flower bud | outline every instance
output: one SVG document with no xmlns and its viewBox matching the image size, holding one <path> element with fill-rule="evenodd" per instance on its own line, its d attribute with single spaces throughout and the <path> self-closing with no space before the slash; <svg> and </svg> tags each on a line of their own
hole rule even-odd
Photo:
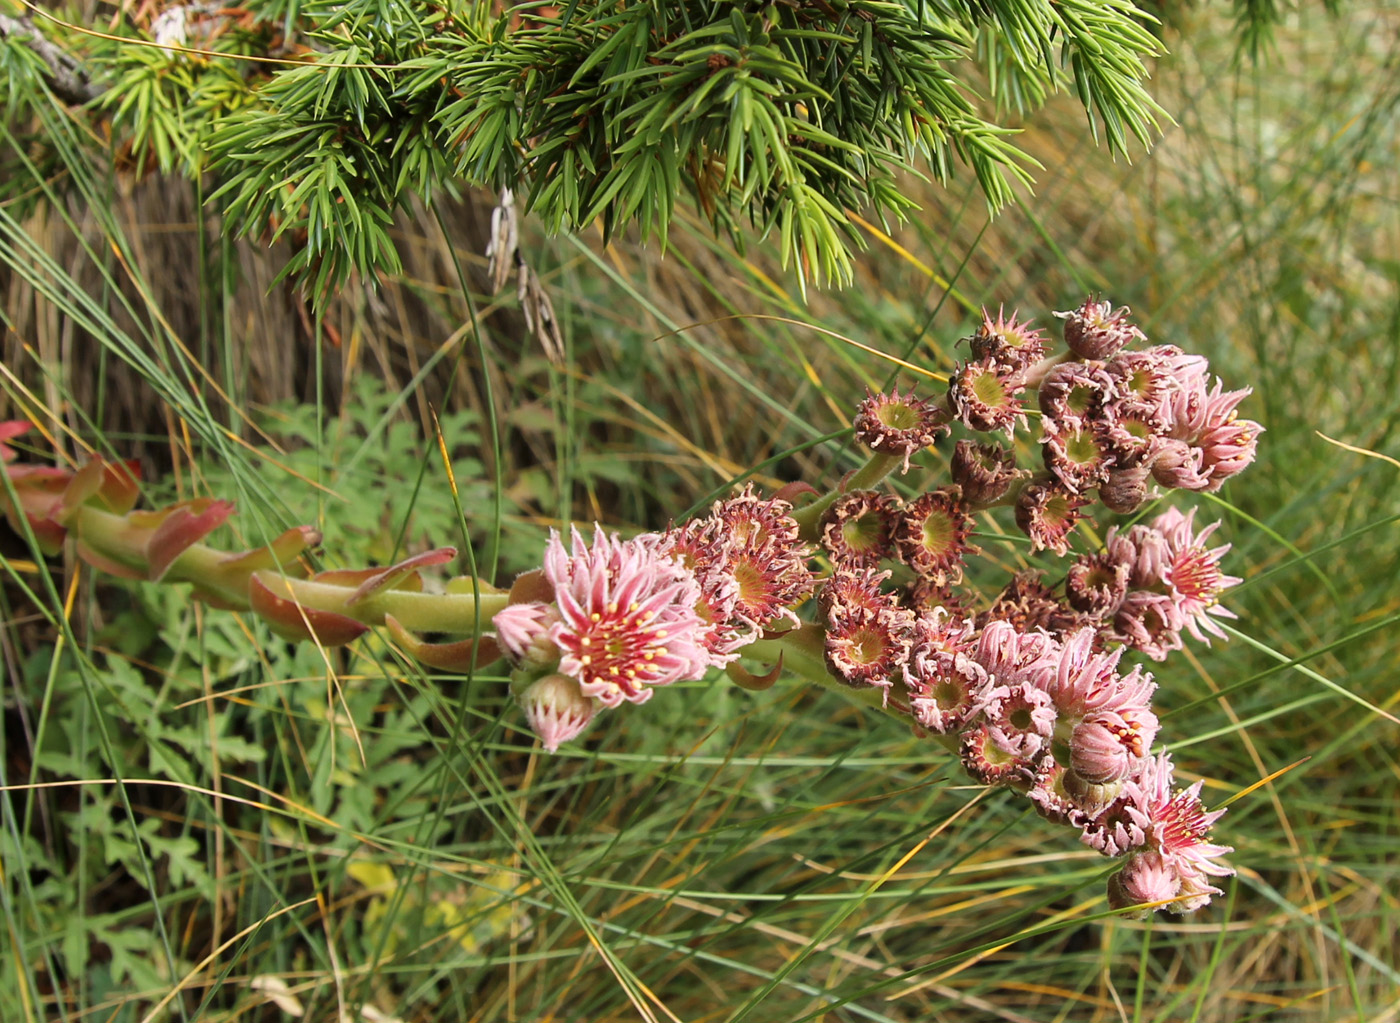
<svg viewBox="0 0 1400 1023">
<path fill-rule="evenodd" d="M 1154 852 L 1142 852 L 1131 855 L 1122 869 L 1110 877 L 1108 884 L 1108 902 L 1113 909 L 1124 909 L 1135 905 L 1158 902 L 1175 898 L 1181 890 L 1181 879 L 1178 874 L 1161 854 Z"/>
<path fill-rule="evenodd" d="M 601 701 L 583 695 L 579 680 L 560 674 L 550 674 L 537 679 L 516 695 L 528 723 L 548 752 L 555 753 L 561 744 L 578 736 L 596 715 L 601 706 Z"/>
<path fill-rule="evenodd" d="M 998 444 L 961 440 L 956 445 L 951 459 L 950 470 L 953 482 L 961 487 L 964 499 L 970 506 L 987 506 L 1000 499 L 1007 491 L 1018 473 L 1015 467 L 1015 457 L 1012 451 Z"/>
<path fill-rule="evenodd" d="M 549 627 L 561 619 L 554 606 L 536 602 L 509 604 L 492 618 L 498 644 L 516 667 L 537 670 L 554 666 L 560 659 L 560 650 L 549 638 Z"/>
<path fill-rule="evenodd" d="M 1145 464 L 1128 468 L 1114 469 L 1108 472 L 1106 479 L 1099 487 L 1099 497 L 1103 504 L 1112 511 L 1119 514 L 1131 514 L 1147 499 L 1150 469 Z"/>
<path fill-rule="evenodd" d="M 1121 781 L 1126 777 L 1135 758 L 1124 742 L 1120 731 L 1111 719 L 1117 715 L 1094 714 L 1074 726 L 1070 742 L 1070 768 L 1088 785 L 1103 785 Z"/>
<path fill-rule="evenodd" d="M 1089 782 L 1073 770 L 1066 770 L 1060 784 L 1064 792 L 1078 808 L 1092 815 L 1097 813 L 1113 801 L 1123 790 L 1123 782 L 1095 783 Z"/>
<path fill-rule="evenodd" d="M 1202 450 L 1178 439 L 1166 439 L 1162 443 L 1151 465 L 1151 473 L 1156 482 L 1167 488 L 1195 491 L 1203 490 L 1210 485 L 1211 478 L 1204 468 Z"/>
</svg>

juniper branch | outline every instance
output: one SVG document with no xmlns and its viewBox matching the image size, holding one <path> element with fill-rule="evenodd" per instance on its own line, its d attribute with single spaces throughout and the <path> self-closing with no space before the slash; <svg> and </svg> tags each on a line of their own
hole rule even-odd
<svg viewBox="0 0 1400 1023">
<path fill-rule="evenodd" d="M 92 101 L 104 92 L 103 86 L 92 81 L 85 66 L 75 57 L 46 38 L 27 17 L 13 17 L 0 13 L 0 42 L 18 41 L 38 56 L 46 70 L 43 77 L 55 96 L 67 103 L 81 105 Z"/>
</svg>

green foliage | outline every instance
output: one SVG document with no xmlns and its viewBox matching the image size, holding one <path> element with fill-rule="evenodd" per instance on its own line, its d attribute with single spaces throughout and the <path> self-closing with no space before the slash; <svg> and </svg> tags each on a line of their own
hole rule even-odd
<svg viewBox="0 0 1400 1023">
<path fill-rule="evenodd" d="M 266 68 L 115 40 L 71 40 L 108 66 L 110 91 L 101 103 L 123 144 L 164 171 L 216 175 L 214 201 L 243 233 L 295 241 L 295 254 L 286 268 L 320 303 L 352 273 L 394 272 L 400 264 L 390 231 L 393 215 L 413 195 L 427 198 L 461 184 L 520 190 L 527 206 L 552 230 L 577 230 L 598 221 L 606 238 L 635 224 L 643 237 L 666 238 L 681 196 L 738 244 L 746 221 L 774 240 L 801 280 L 849 281 L 852 251 L 864 244 L 847 211 L 871 209 L 880 218 L 904 219 L 914 206 L 898 179 L 924 169 L 945 185 L 965 166 L 994 210 L 1012 202 L 1035 164 L 1011 142 L 1012 129 L 978 109 L 976 60 L 984 62 L 995 100 L 1023 112 L 1062 88 L 1072 89 L 1114 153 L 1151 142 L 1163 114 L 1143 88 L 1147 59 L 1160 52 L 1145 15 L 1128 0 L 1001 0 L 983 5 L 917 0 L 812 0 L 766 4 L 724 0 L 572 2 L 557 13 L 534 4 L 495 8 L 484 1 L 449 8 L 408 0 L 372 3 L 249 4 L 257 31 L 240 29 L 190 39 L 234 56 L 255 53 L 281 21 L 294 28 L 304 61 Z"/>
</svg>

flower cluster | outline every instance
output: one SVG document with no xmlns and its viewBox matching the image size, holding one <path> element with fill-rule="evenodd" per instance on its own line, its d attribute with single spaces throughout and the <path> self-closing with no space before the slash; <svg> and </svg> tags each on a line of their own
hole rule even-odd
<svg viewBox="0 0 1400 1023">
<path fill-rule="evenodd" d="M 574 529 L 569 546 L 552 532 L 540 572 L 528 573 L 512 589 L 511 602 L 493 617 L 496 642 L 513 666 L 517 696 L 532 728 L 551 752 L 583 731 L 601 709 L 650 700 L 654 688 L 701 677 L 709 668 L 726 666 L 738 656 L 736 651 L 784 620 L 799 621 L 791 608 L 809 597 L 814 581 L 786 501 L 760 498 L 749 487 L 737 496 L 715 504 L 711 515 L 663 533 L 647 533 L 626 541 L 597 528 L 591 545 Z"/>
<path fill-rule="evenodd" d="M 1136 525 L 1121 533 L 1111 529 L 1104 553 L 1078 558 L 1066 580 L 1067 600 L 1106 626 L 1108 639 L 1141 651 L 1158 661 L 1183 646 L 1182 633 L 1187 632 L 1196 640 L 1209 643 L 1207 633 L 1225 639 L 1225 633 L 1211 616 L 1232 618 L 1236 616 L 1217 602 L 1225 589 L 1242 581 L 1221 571 L 1220 562 L 1230 545 L 1207 547 L 1207 540 L 1219 526 L 1217 522 L 1197 532 L 1193 529 L 1194 509 L 1184 514 L 1172 507 L 1148 525 Z"/>
<path fill-rule="evenodd" d="M 1128 309 L 1111 310 L 1110 303 L 1090 300 L 1078 309 L 1060 315 L 1066 318 L 1066 341 L 1078 359 L 1061 362 L 1046 371 L 1037 389 L 1042 419 L 1042 452 L 1051 487 L 1075 496 L 1094 488 L 1110 511 L 1133 512 L 1146 498 L 1150 479 L 1167 488 L 1214 491 L 1253 460 L 1261 426 L 1237 417 L 1236 408 L 1251 390 L 1225 391 L 1218 378 L 1211 388 L 1207 361 L 1171 345 L 1157 345 L 1130 352 L 1124 345 L 1147 338 L 1127 320 Z"/>
<path fill-rule="evenodd" d="M 975 518 L 1008 505 L 1032 552 L 1070 558 L 1078 525 L 1098 502 L 1111 512 L 1132 512 L 1153 496 L 1151 489 L 1215 490 L 1252 461 L 1261 427 L 1236 415 L 1249 390 L 1226 391 L 1203 359 L 1169 345 L 1151 346 L 1125 310 L 1094 298 L 1062 316 L 1068 354 L 1048 358 L 1046 335 L 1012 314 L 985 315 L 940 404 L 898 391 L 867 395 L 855 417 L 854 437 L 871 451 L 867 464 L 803 507 L 746 487 L 695 520 L 626 540 L 597 526 L 594 536 L 550 534 L 540 569 L 520 575 L 508 593 L 483 580 L 458 580 L 443 593 L 424 593 L 419 571 L 455 558 L 452 548 L 424 551 L 388 567 L 313 572 L 300 556 L 321 537 L 310 528 L 290 529 L 261 548 L 228 554 L 202 542 L 234 513 L 231 503 L 201 497 L 154 511 L 138 511 L 135 467 L 92 462 L 75 469 L 19 464 L 11 444 L 30 424 L 0 422 L 1 513 L 48 554 L 74 536 L 78 555 L 102 570 L 134 578 L 191 582 L 200 600 L 257 614 L 279 635 L 336 646 L 382 624 L 406 653 L 436 668 L 467 671 L 504 656 L 527 721 L 549 752 L 577 736 L 604 710 L 648 701 L 656 689 L 723 669 L 742 686 L 766 687 L 779 672 L 754 677 L 736 662 L 745 648 L 907 720 L 917 733 L 954 751 L 971 778 L 1023 794 L 1044 818 L 1076 829 L 1087 846 L 1124 862 L 1108 884 L 1112 906 L 1154 903 L 1179 912 L 1199 908 L 1220 892 L 1211 880 L 1230 873 L 1208 831 L 1222 813 L 1202 806 L 1201 783 L 1179 789 L 1167 754 L 1152 751 L 1159 732 L 1153 675 L 1121 661 L 1130 650 L 1160 661 L 1192 639 L 1223 638 L 1221 596 L 1239 581 L 1220 567 L 1229 544 L 1211 544 L 1219 523 L 1197 528 L 1193 512 L 1168 507 L 1150 520 L 1108 529 L 1100 549 L 1074 555 L 1056 583 L 1041 568 L 1023 567 L 990 600 L 968 582 L 991 571 L 968 572 Z M 1041 422 L 1039 471 L 1018 470 L 1014 445 L 986 439 L 960 438 L 947 455 L 947 478 L 886 491 L 881 482 L 960 426 L 1015 441 L 1032 397 Z M 786 497 L 811 488 L 796 482 L 778 492 Z M 798 614 L 814 594 L 814 621 Z"/>
<path fill-rule="evenodd" d="M 1206 360 L 1166 345 L 1131 350 L 1148 339 L 1123 309 L 1092 299 L 1062 316 L 1069 354 L 1046 360 L 1046 337 L 1016 316 L 987 315 L 970 341 L 971 354 L 951 375 L 942 415 L 973 431 L 1014 433 L 1026 420 L 1026 399 L 1032 392 L 1041 415 L 1040 472 L 1018 471 L 1011 448 L 991 441 L 958 440 L 948 462 L 953 483 L 905 500 L 872 490 L 845 494 L 825 512 L 820 541 L 834 568 L 818 602 L 829 671 L 854 689 L 880 688 L 883 703 L 957 750 L 968 773 L 984 784 L 1004 785 L 1026 794 L 1045 817 L 1077 827 L 1087 843 L 1108 855 L 1129 857 L 1111 885 L 1114 904 L 1151 901 L 1182 911 L 1199 907 L 1216 891 L 1206 877 L 1230 872 L 1215 860 L 1227 849 L 1207 841 L 1208 826 L 1220 815 L 1202 810 L 1198 790 L 1173 791 L 1170 760 L 1150 753 L 1159 726 L 1150 702 L 1156 683 L 1138 668 L 1120 673 L 1119 660 L 1128 648 L 1161 660 L 1189 635 L 1198 640 L 1224 635 L 1215 617 L 1233 617 L 1218 600 L 1237 580 L 1219 568 L 1228 547 L 1207 544 L 1219 523 L 1197 530 L 1191 513 L 1170 508 L 1149 522 L 1109 531 L 1102 551 L 1075 556 L 1059 587 L 1047 585 L 1037 570 L 1020 571 L 985 609 L 972 613 L 978 595 L 960 590 L 974 513 L 1008 502 L 1033 551 L 1070 556 L 1076 526 L 1096 501 L 1119 514 L 1139 508 L 1153 486 L 1213 491 L 1252 460 L 1261 427 L 1234 412 L 1249 390 L 1229 391 L 1209 379 Z M 922 411 L 921 423 L 941 418 L 913 395 L 895 393 L 886 401 Z M 915 577 L 899 591 L 890 581 L 898 562 Z M 904 457 L 935 438 L 910 435 Z M 867 398 L 862 409 L 884 408 L 879 395 Z"/>
<path fill-rule="evenodd" d="M 762 638 L 806 655 L 818 643 L 825 674 L 955 751 L 974 780 L 1021 792 L 1045 818 L 1076 828 L 1087 845 L 1125 861 L 1109 886 L 1116 907 L 1154 901 L 1179 912 L 1197 908 L 1218 892 L 1208 879 L 1230 873 L 1207 832 L 1220 813 L 1203 809 L 1199 785 L 1175 789 L 1170 758 L 1151 752 L 1160 726 L 1150 703 L 1157 684 L 1141 667 L 1119 667 L 1128 649 L 1159 660 L 1191 637 L 1222 636 L 1220 595 L 1239 580 L 1220 570 L 1228 545 L 1208 546 L 1219 523 L 1197 530 L 1193 513 L 1169 508 L 1150 521 L 1108 531 L 1101 551 L 1078 554 L 1055 586 L 1034 569 L 1019 571 L 989 603 L 964 584 L 975 515 L 1008 504 L 1034 551 L 1070 556 L 1076 526 L 1097 500 L 1115 513 L 1138 509 L 1155 485 L 1186 490 L 1215 489 L 1252 460 L 1260 427 L 1234 413 L 1248 390 L 1227 392 L 1209 380 L 1206 361 L 1166 345 L 1133 350 L 1146 337 L 1123 309 L 1092 299 L 1062 316 L 1068 354 L 1046 359 L 1047 337 L 1013 314 L 985 315 L 940 405 L 899 390 L 866 396 L 855 417 L 855 438 L 872 451 L 870 464 L 801 510 L 747 488 L 700 519 L 624 542 L 599 531 L 591 547 L 575 532 L 570 550 L 554 535 L 541 571 L 521 578 L 508 606 L 495 616 L 497 642 L 513 663 L 518 694 L 531 724 L 550 751 L 582 730 L 601 708 L 649 699 L 653 688 L 726 666 L 736 681 L 753 680 L 733 663 L 745 647 Z M 1017 468 L 1014 448 L 991 440 L 961 439 L 948 456 L 950 482 L 905 495 L 877 489 L 882 478 L 949 434 L 951 424 L 1015 438 L 1033 396 L 1040 412 L 1042 469 L 1033 474 Z M 816 623 L 804 626 L 796 610 L 815 591 Z M 820 582 L 808 566 L 819 554 L 831 567 Z"/>
<path fill-rule="evenodd" d="M 925 628 L 930 645 L 911 659 L 904 676 L 911 710 L 918 724 L 932 732 L 954 736 L 965 768 L 977 781 L 1007 786 L 1026 795 L 1045 819 L 1077 828 L 1083 841 L 1105 855 L 1130 857 L 1115 878 L 1126 879 L 1146 870 L 1140 862 L 1156 864 L 1151 898 L 1128 898 L 1126 902 L 1163 901 L 1176 912 L 1199 908 L 1217 891 L 1204 878 L 1232 872 L 1215 860 L 1229 849 L 1207 841 L 1207 830 L 1220 813 L 1206 813 L 1199 802 L 1199 784 L 1186 792 L 1173 791 L 1170 759 L 1149 753 L 1159 728 L 1150 700 L 1156 686 L 1151 675 L 1136 667 L 1124 673 L 1118 667 L 1123 650 L 1100 651 L 1093 629 L 1083 629 L 1061 640 L 1041 630 L 1021 631 L 1004 620 L 993 620 L 974 635 L 971 623 L 932 619 Z M 1142 882 L 1123 889 L 1132 894 L 1149 891 Z"/>
</svg>

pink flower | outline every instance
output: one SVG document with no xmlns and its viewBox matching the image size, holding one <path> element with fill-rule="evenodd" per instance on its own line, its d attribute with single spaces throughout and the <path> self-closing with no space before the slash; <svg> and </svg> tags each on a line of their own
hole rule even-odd
<svg viewBox="0 0 1400 1023">
<path fill-rule="evenodd" d="M 1223 420 L 1209 424 L 1197 438 L 1197 448 L 1201 451 L 1203 472 L 1210 480 L 1203 489 L 1209 492 L 1217 491 L 1227 479 L 1243 470 L 1255 460 L 1258 437 L 1265 429 L 1257 422 L 1238 418 L 1232 410 Z"/>
<path fill-rule="evenodd" d="M 920 615 L 915 622 L 910 653 L 903 666 L 903 676 L 909 695 L 912 715 L 920 725 L 936 733 L 945 734 L 959 730 L 972 718 L 981 702 L 988 680 L 987 671 L 970 656 L 975 644 L 974 627 L 970 621 L 956 619 L 943 608 L 937 608 Z"/>
<path fill-rule="evenodd" d="M 759 629 L 738 616 L 740 585 L 730 565 L 728 540 L 710 519 L 699 519 L 673 528 L 658 537 L 657 553 L 677 558 L 696 578 L 700 592 L 695 609 L 702 622 L 700 641 L 708 653 L 710 667 L 722 667 L 737 659 L 739 650 L 759 637 Z"/>
<path fill-rule="evenodd" d="M 1095 651 L 1096 632 L 1092 629 L 1082 629 L 1062 641 L 1056 666 L 1045 684 L 1061 719 L 1061 736 L 1068 733 L 1068 765 L 1080 786 L 1106 786 L 1123 780 L 1147 751 L 1157 734 L 1158 722 L 1149 705 L 1156 684 L 1137 667 L 1124 676 L 1116 670 L 1123 650 L 1106 653 Z"/>
<path fill-rule="evenodd" d="M 1135 525 L 1125 533 L 1120 533 L 1116 526 L 1110 529 L 1105 540 L 1105 555 L 1114 562 L 1127 565 L 1129 569 L 1129 589 L 1149 589 L 1160 593 L 1163 582 L 1163 575 L 1169 554 L 1165 540 L 1159 532 L 1146 525 Z"/>
<path fill-rule="evenodd" d="M 709 657 L 701 642 L 702 623 L 694 608 L 700 595 L 695 577 L 673 558 L 656 553 L 654 537 L 623 541 L 597 528 L 591 549 L 576 529 L 572 534 L 572 552 L 566 550 L 558 534 L 553 532 L 544 559 L 544 575 L 553 586 L 560 620 L 549 626 L 549 639 L 562 651 L 558 670 L 578 680 L 582 694 L 613 708 L 624 701 L 643 703 L 651 697 L 653 687 L 704 676 Z"/>
<path fill-rule="evenodd" d="M 1059 645 L 1050 635 L 1041 631 L 1021 631 L 1007 621 L 993 619 L 982 629 L 971 655 L 993 679 L 994 684 L 1002 684 L 1031 677 L 1046 683 L 1057 661 Z"/>
<path fill-rule="evenodd" d="M 1128 776 L 1138 760 L 1145 756 L 1157 733 L 1158 720 L 1153 712 L 1145 706 L 1123 711 L 1101 711 L 1089 714 L 1074 726 L 1070 740 L 1070 768 L 1085 782 L 1091 785 L 1106 785 L 1123 780 Z"/>
<path fill-rule="evenodd" d="M 1077 356 L 1084 359 L 1107 359 L 1128 344 L 1145 337 L 1142 331 L 1128 321 L 1129 309 L 1124 307 L 1114 310 L 1111 301 L 1097 301 L 1090 298 L 1075 310 L 1053 314 L 1065 320 L 1064 331 L 1066 343 Z"/>
<path fill-rule="evenodd" d="M 1206 811 L 1199 798 L 1202 781 L 1185 790 L 1174 790 L 1170 756 L 1145 757 L 1118 796 L 1108 806 L 1094 814 L 1072 814 L 1083 830 L 1083 841 L 1109 856 L 1130 852 L 1157 856 L 1133 867 L 1119 885 L 1140 885 L 1138 895 L 1170 889 L 1172 894 L 1134 901 L 1156 901 L 1163 897 L 1189 896 L 1167 907 L 1179 912 L 1191 911 L 1208 903 L 1212 894 L 1221 894 L 1206 878 L 1228 876 L 1234 871 L 1216 860 L 1232 849 L 1206 841 L 1210 828 L 1224 811 Z M 1151 872 L 1151 877 L 1135 878 L 1135 871 Z"/>
<path fill-rule="evenodd" d="M 515 696 L 530 727 L 541 740 L 543 746 L 550 753 L 555 753 L 561 744 L 578 736 L 594 718 L 603 705 L 601 700 L 585 696 L 577 679 L 559 674 L 542 676 Z"/>
<path fill-rule="evenodd" d="M 1154 425 L 1154 433 L 1164 433 L 1170 417 L 1170 401 L 1174 394 L 1203 385 L 1206 381 L 1207 360 L 1203 356 L 1187 355 L 1174 345 L 1158 345 L 1138 352 L 1120 352 L 1107 364 L 1106 370 L 1115 382 L 1115 406 L 1120 412 L 1140 417 Z"/>
<path fill-rule="evenodd" d="M 551 666 L 558 661 L 559 652 L 549 637 L 549 627 L 560 619 L 554 606 L 538 602 L 525 602 L 508 605 L 494 616 L 493 623 L 498 644 L 515 667 L 540 668 Z"/>
<path fill-rule="evenodd" d="M 1164 540 L 1168 552 L 1161 576 L 1188 631 L 1197 641 L 1209 642 L 1203 631 L 1224 639 L 1226 635 L 1210 616 L 1233 618 L 1238 617 L 1217 603 L 1224 590 L 1240 582 L 1241 578 L 1225 575 L 1220 569 L 1220 561 L 1231 546 L 1227 544 L 1208 549 L 1204 543 L 1220 525 L 1219 521 L 1193 534 L 1194 509 L 1185 514 L 1172 507 L 1156 519 L 1151 526 Z"/>
<path fill-rule="evenodd" d="M 1148 851 L 1157 853 L 1180 881 L 1178 894 L 1188 893 L 1190 897 L 1167 907 L 1177 912 L 1189 912 L 1208 903 L 1212 894 L 1221 894 L 1205 878 L 1228 876 L 1235 872 L 1229 867 L 1216 861 L 1232 848 L 1207 842 L 1210 827 L 1223 815 L 1224 810 L 1206 811 L 1199 796 L 1204 782 L 1198 781 L 1185 791 L 1172 788 L 1172 766 L 1168 755 L 1147 759 L 1141 773 L 1125 787 L 1125 794 L 1143 820 L 1144 843 Z"/>
<path fill-rule="evenodd" d="M 934 443 L 938 436 L 949 432 L 947 413 L 936 409 L 910 392 L 902 397 L 896 387 L 889 395 L 868 393 L 860 405 L 854 421 L 855 439 L 880 453 L 903 456 L 903 473 L 909 470 L 911 456 Z"/>
<path fill-rule="evenodd" d="M 1056 480 L 1044 478 L 1027 483 L 1017 497 L 1014 511 L 1017 525 L 1030 538 L 1032 551 L 1048 549 L 1061 557 L 1068 553 L 1070 535 L 1082 516 L 1082 509 L 1089 503 L 1088 499 L 1071 492 Z"/>
<path fill-rule="evenodd" d="M 894 540 L 898 555 L 920 576 L 941 587 L 958 583 L 963 577 L 962 563 L 966 555 L 974 549 L 969 542 L 973 522 L 962 500 L 961 492 L 954 486 L 926 493 L 906 506 L 895 523 Z"/>
<path fill-rule="evenodd" d="M 991 360 L 1007 367 L 1014 372 L 1024 372 L 1044 356 L 1047 344 L 1043 332 L 1030 326 L 1030 321 L 1018 321 L 1014 310 L 1009 320 L 1000 307 L 995 321 L 984 308 L 981 324 L 970 340 L 972 356 L 977 360 Z"/>
<path fill-rule="evenodd" d="M 1129 707 L 1147 707 L 1156 686 L 1151 677 L 1137 668 L 1125 675 L 1120 675 L 1117 669 L 1123 651 L 1101 652 L 1095 651 L 1095 630 L 1086 628 L 1078 631 L 1064 639 L 1054 652 L 1052 671 L 1048 675 L 1045 686 L 1061 715 L 1071 719 L 1078 719 L 1097 712 L 1122 710 Z"/>
<path fill-rule="evenodd" d="M 836 564 L 843 567 L 876 567 L 881 560 L 893 556 L 892 534 L 896 523 L 896 498 L 870 490 L 859 490 L 844 495 L 835 501 L 822 517 L 821 542 Z"/>
<path fill-rule="evenodd" d="M 1112 456 L 1114 467 L 1120 469 L 1141 467 L 1146 471 L 1154 461 L 1165 442 L 1157 425 L 1149 418 L 1118 405 L 1112 405 L 1105 409 L 1105 416 L 1099 425 L 1102 435 L 1102 442 L 1108 454 Z M 1147 476 L 1144 470 L 1143 479 Z"/>
<path fill-rule="evenodd" d="M 1154 660 L 1161 661 L 1170 653 L 1184 646 L 1180 633 L 1187 622 L 1170 595 L 1151 592 L 1147 590 L 1134 590 L 1129 592 L 1114 617 L 1111 638 L 1145 654 Z"/>
<path fill-rule="evenodd" d="M 1041 438 L 1043 460 L 1046 466 L 1069 492 L 1077 495 L 1104 482 L 1118 458 L 1110 449 L 1101 423 L 1086 424 L 1074 427 L 1062 427 L 1047 418 L 1043 423 L 1044 431 Z"/>
<path fill-rule="evenodd" d="M 1223 814 L 1223 810 L 1207 811 L 1199 797 L 1204 782 L 1198 781 L 1189 788 L 1172 792 L 1169 798 L 1151 803 L 1151 823 L 1148 829 L 1148 843 L 1176 865 L 1182 875 L 1230 876 L 1235 872 L 1224 864 L 1216 862 L 1218 858 L 1232 851 L 1231 847 L 1215 844 L 1207 841 L 1211 826 Z"/>
<path fill-rule="evenodd" d="M 1009 747 L 1007 737 L 986 722 L 982 722 L 961 733 L 960 754 L 964 767 L 973 778 L 984 785 L 1006 784 L 1027 788 L 1034 783 L 1039 760 L 1020 749 Z"/>
<path fill-rule="evenodd" d="M 1165 487 L 1193 491 L 1205 490 L 1211 484 L 1211 478 L 1205 467 L 1203 450 L 1190 445 L 1184 440 L 1168 438 L 1161 441 L 1150 459 L 1152 477 L 1155 481 Z"/>
<path fill-rule="evenodd" d="M 1066 789 L 1067 769 L 1053 757 L 1044 757 L 1037 770 L 1034 782 L 1026 794 L 1033 804 L 1037 813 L 1046 820 L 1058 824 L 1071 824 L 1073 815 L 1083 812 L 1072 794 Z"/>
<path fill-rule="evenodd" d="M 990 359 L 976 359 L 960 365 L 949 381 L 948 401 L 954 417 L 970 429 L 987 432 L 1004 431 L 1011 438 L 1017 426 L 1025 422 L 1026 416 L 1019 396 L 1024 389 L 1022 374 Z"/>
<path fill-rule="evenodd" d="M 1057 717 L 1054 703 L 1039 683 L 1044 678 L 1043 674 L 1031 678 L 1013 679 L 1004 684 L 997 684 L 988 689 L 982 699 L 979 710 L 990 736 L 998 748 L 1011 753 L 1031 764 L 1037 763 L 1043 753 L 1047 752 Z"/>
<path fill-rule="evenodd" d="M 1198 377 L 1193 374 L 1185 385 L 1174 392 L 1167 403 L 1169 435 L 1195 444 L 1204 431 L 1231 418 L 1239 404 L 1253 392 L 1248 388 L 1225 392 L 1222 381 L 1217 378 L 1213 387 L 1208 389 L 1208 378 L 1203 374 Z"/>
<path fill-rule="evenodd" d="M 1137 904 L 1159 902 L 1175 898 L 1180 890 L 1181 880 L 1169 862 L 1155 851 L 1130 855 L 1122 869 L 1110 877 L 1108 884 L 1108 897 L 1110 906 L 1115 909 L 1123 909 Z"/>
<path fill-rule="evenodd" d="M 821 590 L 819 605 L 825 623 L 824 656 L 828 669 L 845 683 L 856 688 L 878 687 L 888 691 L 901 667 L 908 659 L 915 618 L 912 612 L 899 606 L 893 596 L 881 590 L 880 585 L 891 573 L 865 569 L 839 569 Z"/>
<path fill-rule="evenodd" d="M 1104 407 L 1117 396 L 1115 379 L 1097 362 L 1071 362 L 1059 363 L 1050 369 L 1040 383 L 1037 394 L 1039 407 L 1045 419 L 1063 429 L 1080 428 L 1102 418 Z"/>
<path fill-rule="evenodd" d="M 1226 392 L 1219 379 L 1208 393 L 1203 379 L 1192 387 L 1180 389 L 1169 401 L 1170 420 L 1169 429 L 1171 438 L 1184 441 L 1195 451 L 1199 451 L 1198 478 L 1183 477 L 1184 483 L 1198 483 L 1186 489 L 1217 491 L 1225 480 L 1239 472 L 1254 460 L 1258 438 L 1264 429 L 1258 423 L 1238 418 L 1236 407 L 1252 392 L 1249 388 Z M 1178 453 L 1162 472 L 1172 471 L 1171 467 L 1182 460 Z"/>
<path fill-rule="evenodd" d="M 807 599 L 815 584 L 815 578 L 807 564 L 812 552 L 800 539 L 797 523 L 788 515 L 791 505 L 784 500 L 760 498 L 749 484 L 739 495 L 715 504 L 706 524 L 722 544 L 725 564 L 738 582 L 735 617 L 757 629 L 767 629 L 780 619 L 787 619 L 795 625 L 801 623 L 791 607 Z"/>
</svg>

